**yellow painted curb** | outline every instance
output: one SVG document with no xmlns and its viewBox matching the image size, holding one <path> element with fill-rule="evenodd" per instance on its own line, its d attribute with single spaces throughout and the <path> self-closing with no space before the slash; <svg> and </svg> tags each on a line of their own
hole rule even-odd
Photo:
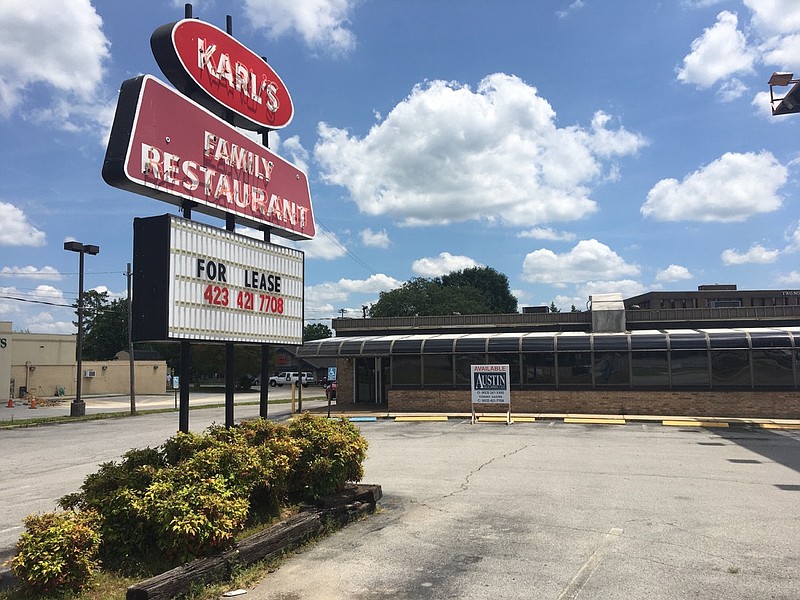
<svg viewBox="0 0 800 600">
<path fill-rule="evenodd" d="M 449 417 L 445 416 L 396 416 L 394 420 L 397 421 L 447 421 Z"/>
<path fill-rule="evenodd" d="M 759 428 L 770 429 L 788 429 L 793 430 L 800 429 L 800 424 L 789 424 L 767 423 L 761 423 Z"/>
<path fill-rule="evenodd" d="M 626 420 L 622 419 L 610 419 L 588 418 L 568 417 L 564 419 L 565 423 L 595 424 L 626 424 Z"/>
<path fill-rule="evenodd" d="M 730 423 L 724 422 L 700 421 L 693 420 L 664 420 L 661 425 L 670 426 L 702 427 L 728 428 Z"/>
<path fill-rule="evenodd" d="M 512 420 L 516 422 L 535 422 L 537 418 L 533 417 L 513 417 Z"/>
<path fill-rule="evenodd" d="M 502 417 L 486 416 L 481 416 L 477 418 L 478 421 L 493 422 L 500 422 L 504 423 L 508 422 L 507 417 L 503 416 Z M 515 421 L 512 418 L 511 422 Z"/>
</svg>

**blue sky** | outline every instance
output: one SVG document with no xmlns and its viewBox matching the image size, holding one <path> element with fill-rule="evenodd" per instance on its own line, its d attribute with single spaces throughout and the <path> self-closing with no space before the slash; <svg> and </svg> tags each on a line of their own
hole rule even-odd
<svg viewBox="0 0 800 600">
<path fill-rule="evenodd" d="M 563 309 L 583 308 L 592 293 L 620 292 L 626 297 L 654 289 L 691 290 L 702 284 L 735 283 L 742 289 L 800 289 L 800 214 L 797 203 L 800 116 L 771 117 L 767 81 L 773 71 L 800 72 L 800 4 L 794 0 L 536 0 L 242 0 L 193 2 L 195 16 L 224 29 L 226 14 L 232 15 L 234 36 L 268 61 L 285 83 L 296 106 L 292 123 L 270 137 L 271 149 L 308 172 L 318 234 L 314 240 L 289 243 L 306 252 L 306 320 L 328 324 L 335 315 L 361 316 L 361 307 L 413 277 L 430 277 L 473 266 L 489 266 L 507 275 L 520 307 L 555 303 Z M 93 0 L 35 0 L 0 3 L 0 286 L 0 320 L 12 321 L 15 331 L 73 333 L 71 304 L 77 295 L 77 255 L 62 249 L 67 239 L 101 246 L 100 255 L 87 257 L 85 287 L 124 296 L 126 264 L 132 261 L 132 219 L 177 211 L 172 205 L 107 186 L 100 174 L 120 82 L 143 73 L 165 80 L 150 52 L 149 38 L 158 26 L 184 17 L 184 2 Z M 197 217 L 222 228 L 218 219 Z"/>
</svg>

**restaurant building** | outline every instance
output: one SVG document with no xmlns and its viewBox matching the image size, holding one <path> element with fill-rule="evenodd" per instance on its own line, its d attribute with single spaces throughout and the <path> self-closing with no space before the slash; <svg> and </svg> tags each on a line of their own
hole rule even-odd
<svg viewBox="0 0 800 600">
<path fill-rule="evenodd" d="M 336 337 L 308 342 L 298 348 L 298 359 L 325 358 L 338 369 L 338 405 L 377 404 L 392 412 L 469 412 L 471 407 L 470 366 L 477 364 L 509 364 L 513 412 L 542 414 L 581 413 L 638 415 L 713 416 L 752 418 L 800 418 L 800 364 L 800 306 L 796 303 L 758 305 L 676 308 L 633 308 L 617 294 L 596 296 L 587 311 L 566 313 L 520 313 L 504 315 L 460 315 L 424 317 L 333 319 Z"/>
</svg>

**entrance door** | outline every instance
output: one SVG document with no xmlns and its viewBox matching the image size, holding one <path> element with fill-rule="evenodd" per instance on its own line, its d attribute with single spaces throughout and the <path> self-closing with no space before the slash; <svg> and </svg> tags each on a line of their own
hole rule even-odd
<svg viewBox="0 0 800 600">
<path fill-rule="evenodd" d="M 386 403 L 387 399 L 386 391 L 388 386 L 388 367 L 389 359 L 376 358 L 360 358 L 356 359 L 355 368 L 355 402 L 366 404 L 381 404 Z"/>
</svg>

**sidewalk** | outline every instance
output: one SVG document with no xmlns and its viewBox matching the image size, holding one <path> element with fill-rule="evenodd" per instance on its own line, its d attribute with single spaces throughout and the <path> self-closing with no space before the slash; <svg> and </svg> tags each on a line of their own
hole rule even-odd
<svg viewBox="0 0 800 600">
<path fill-rule="evenodd" d="M 29 401 L 21 399 L 13 399 L 13 408 L 8 408 L 7 403 L 0 406 L 0 422 L 61 417 L 69 417 L 73 397 L 48 397 L 38 399 L 33 407 Z M 131 401 L 129 395 L 104 395 L 102 396 L 83 396 L 86 407 L 85 414 L 90 415 L 102 413 L 131 413 Z M 165 394 L 143 395 L 135 395 L 135 406 L 137 412 L 152 410 L 177 410 L 179 399 L 176 393 L 169 392 Z M 205 405 L 225 405 L 225 394 L 217 392 L 192 391 L 189 398 L 190 409 Z M 244 391 L 240 390 L 234 394 L 234 404 L 258 404 L 260 400 L 259 390 Z M 288 389 L 269 389 L 269 403 L 291 400 L 291 391 Z M 303 389 L 303 400 L 317 400 L 325 394 L 320 391 Z"/>
</svg>

